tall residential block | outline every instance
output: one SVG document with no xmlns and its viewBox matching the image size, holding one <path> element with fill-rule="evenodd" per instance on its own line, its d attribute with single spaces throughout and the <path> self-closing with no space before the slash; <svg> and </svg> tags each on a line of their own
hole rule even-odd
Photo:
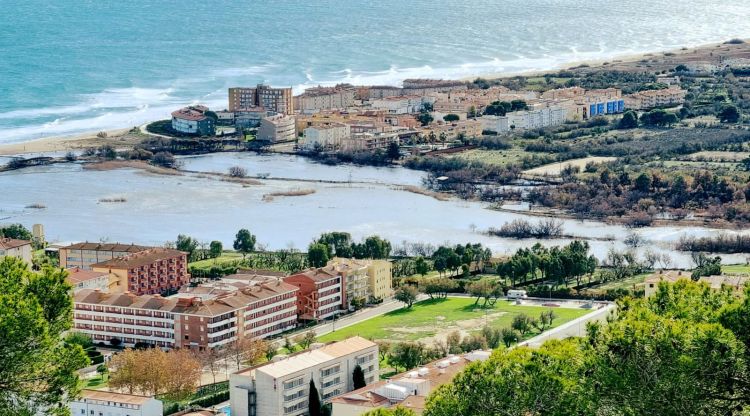
<svg viewBox="0 0 750 416">
<path fill-rule="evenodd" d="M 335 397 L 353 390 L 353 369 L 358 365 L 364 370 L 366 384 L 374 383 L 379 377 L 378 346 L 373 342 L 360 337 L 353 337 L 346 340 L 325 345 L 313 344 L 310 350 L 303 351 L 290 356 L 276 356 L 271 362 L 232 374 L 229 379 L 231 412 L 232 416 L 300 416 L 308 414 L 310 382 L 313 382 L 323 403 L 328 403 Z"/>
<path fill-rule="evenodd" d="M 117 280 L 117 284 L 109 289 L 115 292 L 129 292 L 137 295 L 148 294 L 159 294 L 175 291 L 189 283 L 190 276 L 187 267 L 187 253 L 175 250 L 163 248 L 152 248 L 90 265 L 91 269 L 98 272 L 105 272 Z"/>
<path fill-rule="evenodd" d="M 90 270 L 92 264 L 99 263 L 104 261 L 149 249 L 150 247 L 132 244 L 108 243 L 93 243 L 85 242 L 70 245 L 59 249 L 59 259 L 61 268 L 79 268 L 85 270 Z"/>
<path fill-rule="evenodd" d="M 291 87 L 283 88 L 274 88 L 259 83 L 256 87 L 233 87 L 228 89 L 228 110 L 234 112 L 255 107 L 261 107 L 268 111 L 284 114 L 293 114 L 294 110 L 294 102 Z"/>
</svg>

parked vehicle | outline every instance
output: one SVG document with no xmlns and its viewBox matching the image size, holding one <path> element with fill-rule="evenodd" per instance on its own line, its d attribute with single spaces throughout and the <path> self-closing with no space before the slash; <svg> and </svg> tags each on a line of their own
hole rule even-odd
<svg viewBox="0 0 750 416">
<path fill-rule="evenodd" d="M 506 296 L 509 299 L 523 299 L 528 298 L 527 291 L 525 290 L 509 290 Z"/>
</svg>

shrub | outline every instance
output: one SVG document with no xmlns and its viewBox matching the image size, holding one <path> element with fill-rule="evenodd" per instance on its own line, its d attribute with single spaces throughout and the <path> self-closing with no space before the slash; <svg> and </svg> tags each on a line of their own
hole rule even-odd
<svg viewBox="0 0 750 416">
<path fill-rule="evenodd" d="M 243 178 L 247 176 L 247 171 L 245 168 L 238 166 L 233 166 L 228 169 L 228 173 L 230 177 L 241 178 Z"/>
</svg>

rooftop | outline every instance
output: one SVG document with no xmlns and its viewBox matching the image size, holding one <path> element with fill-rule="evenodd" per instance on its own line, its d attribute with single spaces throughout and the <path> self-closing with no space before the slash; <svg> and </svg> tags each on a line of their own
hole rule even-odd
<svg viewBox="0 0 750 416">
<path fill-rule="evenodd" d="M 126 252 L 133 253 L 143 251 L 148 249 L 151 247 L 132 244 L 110 243 L 105 243 L 81 242 L 62 247 L 60 249 L 75 250 L 84 250 L 103 251 Z"/>
<path fill-rule="evenodd" d="M 92 267 L 109 268 L 131 268 L 149 265 L 160 260 L 170 259 L 175 257 L 186 256 L 187 253 L 171 249 L 163 248 L 151 248 L 146 250 L 136 252 L 120 257 L 115 258 L 99 263 L 93 264 Z"/>
<path fill-rule="evenodd" d="M 208 118 L 204 113 L 209 110 L 207 107 L 200 105 L 185 107 L 175 111 L 171 113 L 172 117 L 180 119 L 189 120 L 199 121 Z"/>
<path fill-rule="evenodd" d="M 83 270 L 77 267 L 68 270 L 67 282 L 73 285 L 87 281 L 107 276 L 110 274 L 103 272 L 99 272 L 88 270 Z"/>
<path fill-rule="evenodd" d="M 32 241 L 7 238 L 0 238 L 0 249 L 12 249 L 20 247 L 31 244 Z"/>
<path fill-rule="evenodd" d="M 143 404 L 150 400 L 154 400 L 153 397 L 125 394 L 99 390 L 81 390 L 81 398 L 84 399 L 98 400 L 126 404 Z"/>
<path fill-rule="evenodd" d="M 358 336 L 341 341 L 331 343 L 316 349 L 311 349 L 303 351 L 277 361 L 264 364 L 238 372 L 237 374 L 241 374 L 250 375 L 257 371 L 267 374 L 272 377 L 279 378 L 299 372 L 323 363 L 368 349 L 377 346 L 373 342 Z"/>
</svg>

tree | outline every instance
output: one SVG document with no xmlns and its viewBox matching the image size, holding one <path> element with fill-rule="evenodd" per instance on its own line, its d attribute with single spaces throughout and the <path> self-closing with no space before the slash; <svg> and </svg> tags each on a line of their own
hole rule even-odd
<svg viewBox="0 0 750 416">
<path fill-rule="evenodd" d="M 100 376 L 103 381 L 105 378 L 105 376 L 108 372 L 109 371 L 107 366 L 104 364 L 100 364 L 96 367 L 96 371 Z"/>
<path fill-rule="evenodd" d="M 72 300 L 70 294 L 71 287 L 65 282 L 66 271 L 46 269 L 39 273 L 32 273 L 23 261 L 12 257 L 5 257 L 0 260 L 0 342 L 0 414 L 15 415 L 28 415 L 41 414 L 59 416 L 70 414 L 67 403 L 79 393 L 79 379 L 76 370 L 87 365 L 89 361 L 79 344 L 62 342 L 62 333 L 72 327 Z"/>
<path fill-rule="evenodd" d="M 429 112 L 425 111 L 421 111 L 416 117 L 416 118 L 420 123 L 423 127 L 428 125 L 434 121 L 434 118 Z"/>
<path fill-rule="evenodd" d="M 226 348 L 226 355 L 227 359 L 233 361 L 236 366 L 237 370 L 240 370 L 243 362 L 247 362 L 251 366 L 259 362 L 262 357 L 266 356 L 270 344 L 266 341 L 262 339 L 256 338 L 239 337 L 238 339 L 231 343 Z"/>
<path fill-rule="evenodd" d="M 620 129 L 630 129 L 638 127 L 638 117 L 636 113 L 631 110 L 627 110 L 623 115 L 621 119 L 619 120 L 617 128 Z"/>
<path fill-rule="evenodd" d="M 214 385 L 216 382 L 216 375 L 227 365 L 226 358 L 227 358 L 226 354 L 227 350 L 223 349 L 221 350 L 217 348 L 208 348 L 203 350 L 194 351 L 196 358 L 203 368 L 208 368 L 208 369 L 212 375 Z"/>
<path fill-rule="evenodd" d="M 168 152 L 163 151 L 161 152 L 157 152 L 153 157 L 151 162 L 156 165 L 167 168 L 173 168 L 177 166 L 177 162 L 175 158 L 172 154 Z"/>
<path fill-rule="evenodd" d="M 467 293 L 476 298 L 475 305 L 477 305 L 481 299 L 484 299 L 483 307 L 488 305 L 493 306 L 498 297 L 502 296 L 502 289 L 500 284 L 496 279 L 490 278 L 484 278 L 480 280 L 472 282 L 466 285 L 466 289 Z"/>
<path fill-rule="evenodd" d="M 736 123 L 740 121 L 741 117 L 740 110 L 734 105 L 730 104 L 724 106 L 719 113 L 718 116 L 721 122 L 726 123 Z"/>
<path fill-rule="evenodd" d="M 407 308 L 411 308 L 413 304 L 417 298 L 418 292 L 416 288 L 410 285 L 403 285 L 396 290 L 394 298 L 399 301 L 405 303 Z"/>
<path fill-rule="evenodd" d="M 111 374 L 109 380 L 110 387 L 126 391 L 130 394 L 138 393 L 145 395 L 162 395 L 166 398 L 173 401 L 180 401 L 186 399 L 195 393 L 202 371 L 202 365 L 189 350 L 174 350 L 167 352 L 159 348 L 151 348 L 140 350 L 128 349 L 115 355 L 110 362 Z"/>
<path fill-rule="evenodd" d="M 361 416 L 418 416 L 412 409 L 405 408 L 398 405 L 392 408 L 379 408 L 366 412 Z"/>
<path fill-rule="evenodd" d="M 527 103 L 523 100 L 519 99 L 515 99 L 510 102 L 511 106 L 511 111 L 517 111 L 526 110 L 529 108 L 528 107 Z"/>
<path fill-rule="evenodd" d="M 0 228 L 0 237 L 5 238 L 17 239 L 22 240 L 32 240 L 33 237 L 31 232 L 25 227 L 21 224 L 12 224 Z"/>
<path fill-rule="evenodd" d="M 307 256 L 310 266 L 315 267 L 322 267 L 326 265 L 329 261 L 328 248 L 326 245 L 319 243 L 313 243 L 309 246 Z"/>
<path fill-rule="evenodd" d="M 443 118 L 443 120 L 450 123 L 450 122 L 454 122 L 460 120 L 460 119 L 459 115 L 451 113 L 446 115 Z"/>
<path fill-rule="evenodd" d="M 357 364 L 354 369 L 352 375 L 354 391 L 360 388 L 365 387 L 367 383 L 366 384 L 365 376 L 364 372 L 359 364 Z"/>
<path fill-rule="evenodd" d="M 335 256 L 339 257 L 348 258 L 353 256 L 352 243 L 352 239 L 350 234 L 346 232 L 329 232 L 321 235 L 315 242 L 326 246 L 329 259 Z"/>
<path fill-rule="evenodd" d="M 501 335 L 503 344 L 508 348 L 515 343 L 519 341 L 519 336 L 517 332 L 511 328 L 503 328 L 501 331 Z"/>
<path fill-rule="evenodd" d="M 418 366 L 422 364 L 426 357 L 426 349 L 425 345 L 419 342 L 401 342 L 396 344 L 392 347 L 388 362 L 395 367 L 403 369 L 404 371 Z"/>
<path fill-rule="evenodd" d="M 209 249 L 211 256 L 211 257 L 215 258 L 220 257 L 223 251 L 223 244 L 219 241 L 213 240 L 210 244 Z"/>
<path fill-rule="evenodd" d="M 533 320 L 527 314 L 521 313 L 515 316 L 514 316 L 511 324 L 511 328 L 519 332 L 522 338 L 526 336 L 530 332 L 532 325 Z"/>
<path fill-rule="evenodd" d="M 426 275 L 429 271 L 429 266 L 427 262 L 422 256 L 418 256 L 415 260 L 414 266 L 415 268 L 416 273 L 421 275 L 422 276 Z"/>
<path fill-rule="evenodd" d="M 295 342 L 300 345 L 302 349 L 308 349 L 311 344 L 315 342 L 316 338 L 316 334 L 314 330 L 312 330 L 296 337 Z"/>
<path fill-rule="evenodd" d="M 255 250 L 256 237 L 252 234 L 246 229 L 240 229 L 237 233 L 233 244 L 233 248 L 243 254 L 243 259 L 245 259 L 246 255 L 251 252 Z"/>
<path fill-rule="evenodd" d="M 387 151 L 387 158 L 393 160 L 397 160 L 401 158 L 400 148 L 398 143 L 394 142 L 390 142 L 388 146 Z"/>
<path fill-rule="evenodd" d="M 175 243 L 175 248 L 180 251 L 186 252 L 188 257 L 189 261 L 194 261 L 199 244 L 197 240 L 187 235 L 179 234 Z"/>
<path fill-rule="evenodd" d="M 423 280 L 420 284 L 422 291 L 432 299 L 435 298 L 446 298 L 448 293 L 458 288 L 458 283 L 450 278 L 437 277 Z"/>
<path fill-rule="evenodd" d="M 239 166 L 233 166 L 228 169 L 228 174 L 230 177 L 237 178 L 243 178 L 247 176 L 247 169 L 244 168 Z"/>
<path fill-rule="evenodd" d="M 541 312 L 540 317 L 537 319 L 531 321 L 532 326 L 537 329 L 541 333 L 542 333 L 551 327 L 553 322 L 556 317 L 553 311 L 551 309 L 546 311 Z"/>
<path fill-rule="evenodd" d="M 321 403 L 320 396 L 316 387 L 313 379 L 311 379 L 309 385 L 309 391 L 308 414 L 310 416 L 322 416 Z"/>
<path fill-rule="evenodd" d="M 371 259 L 387 259 L 389 256 L 392 248 L 390 242 L 376 235 L 367 237 L 362 244 L 353 244 L 353 254 L 355 258 L 362 259 L 368 258 Z"/>
<path fill-rule="evenodd" d="M 376 343 L 378 347 L 381 362 L 382 361 L 384 361 L 388 355 L 389 351 L 390 353 L 391 343 L 389 343 L 391 342 L 378 340 Z"/>
</svg>

